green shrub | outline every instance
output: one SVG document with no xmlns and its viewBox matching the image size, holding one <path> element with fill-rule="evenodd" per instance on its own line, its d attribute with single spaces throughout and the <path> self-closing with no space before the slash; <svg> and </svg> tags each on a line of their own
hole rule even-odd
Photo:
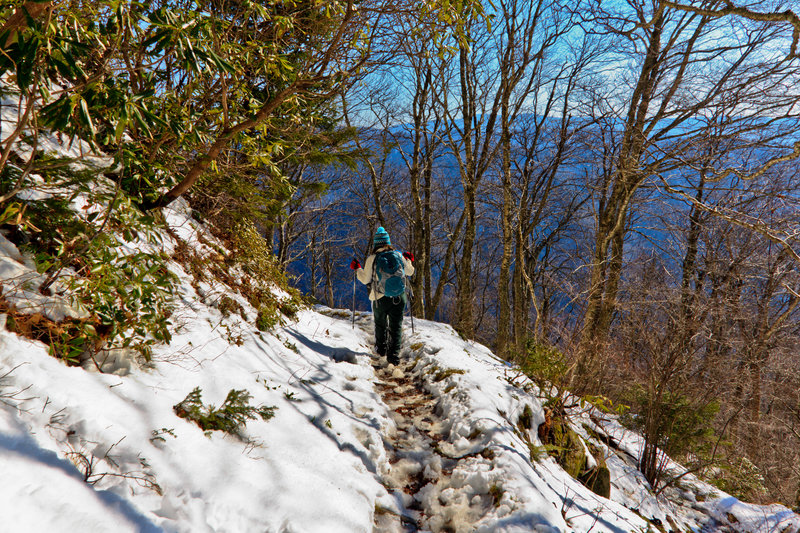
<svg viewBox="0 0 800 533">
<path fill-rule="evenodd" d="M 280 302 L 279 304 L 279 308 L 282 314 L 288 318 L 293 320 L 297 318 L 297 314 L 300 310 L 300 301 L 293 299 L 288 299 Z"/>
<path fill-rule="evenodd" d="M 239 175 L 234 172 L 221 172 L 217 173 L 209 172 L 199 180 L 198 184 L 189 192 L 189 196 L 195 218 L 208 221 L 222 232 L 233 233 L 240 221 L 249 220 L 266 221 L 270 215 L 274 215 L 270 208 L 272 204 L 267 192 L 260 188 L 253 176 Z"/>
<path fill-rule="evenodd" d="M 559 387 L 565 384 L 568 367 L 567 360 L 563 353 L 551 346 L 546 345 L 530 337 L 526 342 L 524 353 L 516 355 L 515 359 L 519 362 L 520 369 L 543 390 L 552 385 Z"/>
<path fill-rule="evenodd" d="M 489 488 L 489 495 L 492 499 L 493 506 L 497 508 L 500 504 L 503 495 L 505 491 L 501 485 L 497 483 L 493 483 Z"/>
<path fill-rule="evenodd" d="M 6 329 L 17 334 L 46 344 L 50 355 L 59 359 L 69 365 L 79 365 L 90 340 L 97 338 L 98 334 L 92 319 L 81 319 L 67 318 L 59 322 L 53 321 L 38 313 L 32 314 L 24 314 L 19 312 L 0 295 L 0 313 L 7 315 Z"/>
<path fill-rule="evenodd" d="M 61 197 L 53 197 L 39 201 L 23 202 L 24 213 L 27 224 L 24 240 L 25 244 L 22 248 L 33 254 L 37 261 L 40 271 L 44 271 L 71 247 L 78 245 L 87 236 L 91 233 L 91 225 L 84 220 L 76 216 L 75 212 L 70 208 L 69 198 Z"/>
<path fill-rule="evenodd" d="M 235 300 L 229 296 L 223 295 L 220 299 L 218 303 L 217 307 L 220 312 L 225 318 L 229 317 L 232 313 L 242 313 L 243 311 L 242 306 Z"/>
<path fill-rule="evenodd" d="M 611 399 L 602 395 L 588 395 L 580 398 L 580 404 L 581 408 L 585 407 L 587 402 L 597 409 L 604 413 L 612 413 L 621 416 L 625 415 L 630 410 L 630 406 L 619 402 L 615 402 Z"/>
<path fill-rule="evenodd" d="M 620 420 L 626 425 L 644 436 L 644 446 L 639 462 L 639 469 L 654 489 L 658 488 L 664 480 L 665 464 L 661 459 L 662 453 L 676 460 L 695 457 L 702 461 L 711 457 L 715 439 L 715 434 L 712 424 L 720 405 L 717 401 L 705 402 L 694 400 L 685 393 L 670 390 L 658 385 L 647 387 L 635 385 L 628 392 L 631 408 L 631 412 L 622 416 Z"/>
<path fill-rule="evenodd" d="M 246 272 L 252 276 L 259 283 L 274 285 L 283 289 L 289 289 L 288 282 L 285 274 L 278 263 L 268 243 L 262 236 L 254 224 L 248 220 L 236 225 L 230 235 L 230 242 L 235 254 L 236 261 L 242 265 Z"/>
<path fill-rule="evenodd" d="M 80 300 L 99 319 L 97 333 L 103 337 L 105 348 L 133 348 L 140 352 L 146 360 L 150 360 L 153 344 L 168 343 L 171 339 L 169 318 L 172 312 L 172 299 L 175 277 L 166 267 L 163 258 L 156 254 L 140 252 L 124 256 L 117 253 L 118 247 L 110 246 L 84 257 L 92 273 L 91 277 L 79 277 L 71 280 L 71 287 Z"/>
<path fill-rule="evenodd" d="M 665 390 L 659 395 L 654 391 L 637 384 L 628 390 L 625 400 L 630 404 L 630 412 L 623 415 L 619 420 L 626 426 L 643 434 L 650 428 L 650 433 L 658 437 L 654 444 L 670 457 L 683 458 L 692 455 L 703 457 L 707 455 L 715 437 L 712 423 L 719 409 L 719 401 L 713 401 L 699 404 L 683 393 Z"/>
<path fill-rule="evenodd" d="M 764 478 L 757 466 L 745 457 L 734 457 L 730 462 L 720 465 L 709 478 L 710 482 L 719 489 L 743 501 L 754 501 L 768 492 L 764 484 Z"/>
<path fill-rule="evenodd" d="M 294 352 L 299 354 L 299 351 L 298 346 L 286 339 L 283 344 L 286 348 Z"/>
<path fill-rule="evenodd" d="M 218 409 L 212 405 L 207 406 L 203 405 L 201 397 L 202 393 L 200 387 L 196 387 L 181 401 L 172 408 L 178 416 L 196 423 L 200 428 L 207 432 L 217 430 L 233 435 L 238 435 L 248 420 L 253 420 L 259 418 L 266 421 L 274 417 L 276 407 L 264 406 L 251 406 L 249 402 L 253 395 L 245 390 L 231 389 L 222 405 Z"/>
<path fill-rule="evenodd" d="M 267 241 L 261 236 L 253 223 L 248 221 L 239 223 L 228 237 L 235 261 L 250 275 L 242 279 L 225 279 L 230 285 L 237 288 L 259 312 L 256 321 L 256 327 L 262 331 L 269 331 L 281 323 L 281 314 L 293 320 L 303 305 L 302 294 L 290 286 L 285 273 L 274 256 Z M 276 288 L 289 295 L 280 298 L 276 297 Z"/>
<path fill-rule="evenodd" d="M 172 312 L 172 298 L 177 278 L 167 268 L 166 259 L 162 254 L 144 249 L 140 243 L 158 244 L 160 240 L 159 224 L 153 216 L 140 212 L 127 196 L 116 191 L 108 184 L 92 187 L 84 186 L 85 176 L 66 174 L 52 184 L 67 187 L 70 192 L 39 201 L 27 201 L 22 207 L 23 216 L 10 234 L 22 249 L 34 256 L 39 271 L 45 275 L 46 281 L 37 289 L 48 295 L 57 280 L 66 285 L 75 303 L 87 310 L 91 317 L 81 321 L 65 321 L 64 326 L 53 326 L 49 334 L 37 337 L 49 344 L 51 353 L 72 364 L 77 364 L 82 354 L 87 353 L 91 356 L 103 349 L 131 348 L 150 360 L 153 344 L 170 342 L 169 319 Z M 76 212 L 69 203 L 82 193 L 88 205 L 99 209 Z"/>
<path fill-rule="evenodd" d="M 259 310 L 255 324 L 260 331 L 271 331 L 282 322 L 280 320 L 280 315 L 277 309 L 266 305 L 264 305 Z"/>
</svg>

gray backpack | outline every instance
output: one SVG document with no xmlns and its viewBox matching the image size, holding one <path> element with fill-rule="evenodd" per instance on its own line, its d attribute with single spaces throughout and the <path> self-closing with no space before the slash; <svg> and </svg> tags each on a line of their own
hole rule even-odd
<svg viewBox="0 0 800 533">
<path fill-rule="evenodd" d="M 373 275 L 374 283 L 373 288 L 376 293 L 382 293 L 386 296 L 391 297 L 397 297 L 403 295 L 406 289 L 405 284 L 405 266 L 402 255 L 398 251 L 392 250 L 377 253 L 373 266 Z"/>
</svg>

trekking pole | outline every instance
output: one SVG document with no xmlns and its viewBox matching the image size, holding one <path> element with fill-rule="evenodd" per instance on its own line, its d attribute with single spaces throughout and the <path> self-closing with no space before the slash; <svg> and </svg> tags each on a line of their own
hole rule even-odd
<svg viewBox="0 0 800 533">
<path fill-rule="evenodd" d="M 410 283 L 407 283 L 408 290 L 409 296 L 409 312 L 411 320 L 412 330 L 412 334 L 415 334 L 414 324 L 413 309 L 413 289 Z"/>
<path fill-rule="evenodd" d="M 352 329 L 354 329 L 355 313 L 355 304 L 356 282 L 356 270 L 354 270 L 353 279 L 353 287 L 352 308 L 352 319 L 351 321 Z"/>
<path fill-rule="evenodd" d="M 412 334 L 415 334 L 414 320 L 413 311 L 413 307 L 410 307 L 410 311 L 412 330 Z M 412 294 L 412 303 L 413 301 L 413 292 Z"/>
</svg>

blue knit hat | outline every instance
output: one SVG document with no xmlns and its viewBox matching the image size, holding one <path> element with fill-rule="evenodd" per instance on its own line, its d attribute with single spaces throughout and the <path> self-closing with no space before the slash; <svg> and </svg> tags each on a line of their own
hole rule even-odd
<svg viewBox="0 0 800 533">
<path fill-rule="evenodd" d="M 373 240 L 373 246 L 375 247 L 380 246 L 391 245 L 391 243 L 389 235 L 383 227 L 379 227 L 376 231 Z"/>
</svg>

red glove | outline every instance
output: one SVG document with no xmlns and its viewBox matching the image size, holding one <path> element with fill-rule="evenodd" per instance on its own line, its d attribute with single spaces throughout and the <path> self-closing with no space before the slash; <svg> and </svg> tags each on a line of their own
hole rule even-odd
<svg viewBox="0 0 800 533">
<path fill-rule="evenodd" d="M 360 268 L 361 268 L 361 264 L 355 259 L 354 258 L 350 264 L 350 268 L 353 270 L 356 270 Z"/>
<path fill-rule="evenodd" d="M 415 260 L 414 257 L 413 253 L 409 252 L 404 252 L 403 255 L 403 257 L 411 261 L 412 262 Z"/>
</svg>

